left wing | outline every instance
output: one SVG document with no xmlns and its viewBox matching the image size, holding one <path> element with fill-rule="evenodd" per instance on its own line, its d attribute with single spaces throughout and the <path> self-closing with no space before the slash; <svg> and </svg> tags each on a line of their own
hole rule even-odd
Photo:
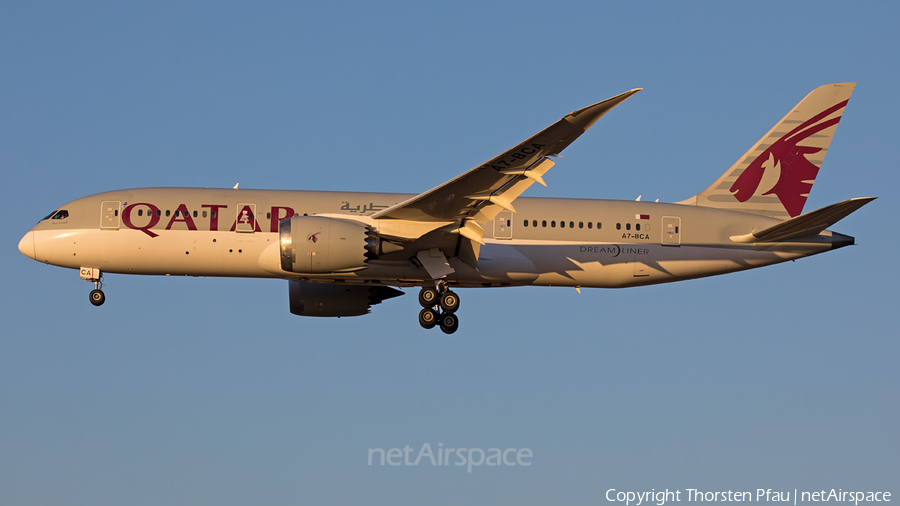
<svg viewBox="0 0 900 506">
<path fill-rule="evenodd" d="M 390 207 L 373 215 L 373 219 L 394 219 L 424 222 L 446 222 L 460 224 L 460 234 L 481 242 L 479 224 L 486 224 L 504 209 L 515 211 L 512 202 L 535 181 L 545 185 L 542 176 L 554 163 L 546 157 L 557 155 L 609 111 L 639 91 L 640 87 L 573 112 L 509 150 L 445 183 L 410 199 Z"/>
</svg>

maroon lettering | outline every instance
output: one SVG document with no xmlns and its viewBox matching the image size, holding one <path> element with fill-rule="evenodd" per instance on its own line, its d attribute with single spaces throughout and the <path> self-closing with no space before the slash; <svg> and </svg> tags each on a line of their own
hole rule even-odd
<svg viewBox="0 0 900 506">
<path fill-rule="evenodd" d="M 253 231 L 257 232 L 261 232 L 261 229 L 252 209 L 250 205 L 244 205 L 238 212 L 235 220 L 230 229 L 231 232 L 236 231 L 236 227 L 239 222 L 244 225 L 250 225 Z M 242 230 L 245 232 L 248 230 Z"/>
<path fill-rule="evenodd" d="M 218 210 L 227 208 L 229 206 L 225 205 L 209 204 L 205 204 L 200 206 L 203 208 L 209 208 L 211 212 L 210 213 L 210 231 L 218 231 L 218 219 L 219 215 Z"/>
<path fill-rule="evenodd" d="M 189 213 L 185 204 L 180 204 L 174 214 L 174 215 L 167 225 L 165 230 L 170 230 L 175 222 L 182 222 L 186 224 L 188 230 L 197 230 L 192 218 Z"/>
<path fill-rule="evenodd" d="M 278 226 L 279 222 L 283 219 L 287 219 L 293 217 L 295 213 L 294 209 L 290 207 L 273 206 L 271 209 L 271 216 L 270 233 L 278 232 Z M 281 214 L 282 211 L 286 211 L 283 217 Z"/>
<path fill-rule="evenodd" d="M 156 237 L 159 235 L 149 230 L 160 222 L 159 209 L 152 204 L 146 203 L 135 203 L 125 207 L 122 212 L 122 220 L 125 226 L 132 229 L 139 230 L 143 232 L 152 238 Z M 150 217 L 148 224 L 147 224 L 142 227 L 135 226 L 131 219 L 131 211 L 137 206 L 145 206 L 149 208 L 148 216 Z"/>
</svg>

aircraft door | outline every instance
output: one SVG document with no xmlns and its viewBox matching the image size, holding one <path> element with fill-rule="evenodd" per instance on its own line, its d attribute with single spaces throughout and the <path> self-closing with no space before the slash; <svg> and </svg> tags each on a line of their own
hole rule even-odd
<svg viewBox="0 0 900 506">
<path fill-rule="evenodd" d="M 100 229 L 109 229 L 113 230 L 119 228 L 120 201 L 102 201 L 101 206 Z"/>
<path fill-rule="evenodd" d="M 494 239 L 512 239 L 512 212 L 508 211 L 501 211 L 494 220 Z"/>
<path fill-rule="evenodd" d="M 251 233 L 259 230 L 256 219 L 256 205 L 253 203 L 239 203 L 236 208 L 237 210 L 235 226 L 235 231 L 240 232 Z"/>
<path fill-rule="evenodd" d="M 681 243 L 680 237 L 681 229 L 681 217 L 665 216 L 662 217 L 661 244 L 671 246 L 679 246 Z"/>
</svg>

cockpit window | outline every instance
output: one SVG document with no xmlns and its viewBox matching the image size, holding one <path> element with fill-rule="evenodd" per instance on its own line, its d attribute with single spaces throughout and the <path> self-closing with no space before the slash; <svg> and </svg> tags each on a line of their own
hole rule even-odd
<svg viewBox="0 0 900 506">
<path fill-rule="evenodd" d="M 54 220 L 62 220 L 68 218 L 69 214 L 67 210 L 55 210 L 39 221 Z"/>
</svg>

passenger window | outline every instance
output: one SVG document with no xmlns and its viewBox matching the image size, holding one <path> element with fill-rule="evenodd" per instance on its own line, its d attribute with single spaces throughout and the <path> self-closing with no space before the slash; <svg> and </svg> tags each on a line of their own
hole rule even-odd
<svg viewBox="0 0 900 506">
<path fill-rule="evenodd" d="M 588 222 L 588 229 L 591 229 L 592 227 L 592 222 Z"/>
<path fill-rule="evenodd" d="M 271 212 L 267 212 L 266 217 L 266 219 L 271 219 Z"/>
<path fill-rule="evenodd" d="M 574 228 L 574 222 L 572 221 L 569 222 L 569 227 L 572 228 Z"/>
<path fill-rule="evenodd" d="M 161 216 L 161 210 L 157 209 L 156 214 L 158 217 Z M 150 212 L 148 209 L 148 214 L 149 216 Z"/>
<path fill-rule="evenodd" d="M 635 224 L 635 229 L 636 231 L 640 231 L 641 224 L 640 226 L 639 222 L 638 224 Z"/>
<path fill-rule="evenodd" d="M 621 223 L 617 223 L 616 225 L 616 229 L 619 230 L 621 230 Z"/>
<path fill-rule="evenodd" d="M 170 210 L 166 210 L 165 214 L 167 218 L 168 217 L 170 216 Z"/>
<path fill-rule="evenodd" d="M 565 221 L 561 221 L 560 223 L 560 227 L 563 228 L 567 227 L 566 226 L 566 222 Z"/>
<path fill-rule="evenodd" d="M 194 218 L 198 217 L 198 213 L 195 209 L 195 211 L 193 211 L 193 216 Z"/>
<path fill-rule="evenodd" d="M 626 225 L 626 230 L 631 230 L 631 225 L 632 224 L 628 223 Z"/>
<path fill-rule="evenodd" d="M 579 222 L 579 229 L 583 229 L 584 228 L 584 224 L 583 222 Z"/>
<path fill-rule="evenodd" d="M 534 227 L 537 227 L 538 226 L 537 221 L 538 220 L 533 220 L 532 224 L 533 224 Z"/>
<path fill-rule="evenodd" d="M 217 211 L 212 211 L 211 214 L 211 218 L 216 218 L 217 216 Z"/>
<path fill-rule="evenodd" d="M 601 224 L 601 222 L 597 222 L 596 227 L 598 230 L 601 229 L 602 222 Z"/>
<path fill-rule="evenodd" d="M 143 211 L 144 210 L 140 209 L 138 211 L 138 216 L 142 216 L 143 215 Z"/>
<path fill-rule="evenodd" d="M 524 227 L 528 227 L 528 223 L 529 223 L 527 219 L 525 220 L 524 221 Z"/>
<path fill-rule="evenodd" d="M 542 220 L 542 227 L 546 228 L 547 227 L 547 223 L 546 220 Z"/>
<path fill-rule="evenodd" d="M 202 212 L 202 217 L 205 218 L 207 217 L 207 211 L 205 210 L 203 211 Z"/>
<path fill-rule="evenodd" d="M 551 221 L 551 228 L 555 228 L 556 227 L 556 223 L 555 221 Z"/>
</svg>

